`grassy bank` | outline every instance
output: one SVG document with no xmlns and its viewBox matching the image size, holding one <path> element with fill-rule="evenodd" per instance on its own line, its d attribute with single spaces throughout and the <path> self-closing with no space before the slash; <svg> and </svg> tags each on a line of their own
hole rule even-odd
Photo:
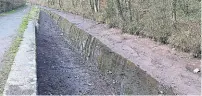
<svg viewBox="0 0 202 96">
<path fill-rule="evenodd" d="M 23 20 L 18 30 L 18 32 L 15 38 L 12 42 L 11 46 L 7 52 L 5 53 L 2 64 L 3 66 L 2 70 L 0 70 L 0 96 L 3 92 L 3 90 L 7 79 L 10 71 L 17 52 L 18 52 L 18 47 L 19 47 L 21 42 L 23 39 L 23 35 L 25 30 L 26 30 L 29 20 L 31 20 L 37 17 L 39 10 L 37 7 L 32 7 L 31 11 L 25 16 L 24 15 Z"/>
<path fill-rule="evenodd" d="M 192 53 L 194 57 L 201 58 L 201 47 L 200 49 L 201 44 L 200 39 L 201 41 L 201 23 L 200 25 L 201 19 L 201 0 L 30 0 L 43 6 L 47 6 L 51 8 L 57 9 L 72 13 L 81 15 L 88 18 L 95 20 L 99 22 L 103 22 L 108 24 L 112 27 L 116 27 L 121 28 L 123 32 L 150 38 L 155 41 L 160 42 L 164 44 L 171 44 L 175 48 L 181 51 L 188 52 Z"/>
<path fill-rule="evenodd" d="M 15 12 L 17 11 L 15 10 L 10 10 L 12 11 L 3 12 L 5 13 L 0 13 L 0 16 L 3 16 L 14 13 Z"/>
<path fill-rule="evenodd" d="M 21 10 L 26 7 L 27 7 L 27 5 L 23 5 L 15 9 L 8 11 L 0 13 L 0 16 L 4 16 L 14 13 L 19 10 Z"/>
</svg>

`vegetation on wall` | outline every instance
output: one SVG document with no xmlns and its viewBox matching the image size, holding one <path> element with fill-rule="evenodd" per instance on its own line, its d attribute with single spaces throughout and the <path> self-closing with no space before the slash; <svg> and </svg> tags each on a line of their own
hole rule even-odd
<svg viewBox="0 0 202 96">
<path fill-rule="evenodd" d="M 42 5 L 72 13 L 81 15 L 85 17 L 90 18 L 99 22 L 104 22 L 110 25 L 110 27 L 117 27 L 122 28 L 123 32 L 148 37 L 156 41 L 166 44 L 170 44 L 174 47 L 180 50 L 193 53 L 193 57 L 200 57 L 201 51 L 201 45 L 200 38 L 201 40 L 200 30 L 201 26 L 200 22 L 201 18 L 201 0 L 37 0 L 37 3 Z"/>
</svg>

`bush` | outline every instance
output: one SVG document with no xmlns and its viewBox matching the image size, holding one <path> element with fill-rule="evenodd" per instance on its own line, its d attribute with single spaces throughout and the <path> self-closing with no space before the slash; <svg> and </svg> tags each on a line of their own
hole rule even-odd
<svg viewBox="0 0 202 96">
<path fill-rule="evenodd" d="M 157 41 L 165 44 L 170 43 L 175 47 L 183 51 L 187 52 L 191 52 L 199 54 L 201 50 L 199 49 L 200 43 L 200 32 L 201 6 L 200 4 L 201 0 L 66 0 L 61 4 L 63 4 L 59 9 L 69 12 L 75 13 L 92 19 L 100 22 L 104 22 L 110 25 L 110 27 L 117 27 L 122 28 L 123 32 L 137 35 L 142 35 L 151 38 L 155 39 Z M 38 0 L 39 2 L 43 2 L 43 5 L 47 5 L 52 8 L 58 8 L 61 3 L 56 0 Z M 181 26 L 186 24 L 186 27 Z M 195 55 L 199 57 L 199 55 Z"/>
</svg>

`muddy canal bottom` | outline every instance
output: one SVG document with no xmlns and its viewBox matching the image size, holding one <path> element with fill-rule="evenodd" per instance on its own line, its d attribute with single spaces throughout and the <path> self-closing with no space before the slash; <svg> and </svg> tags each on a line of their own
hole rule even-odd
<svg viewBox="0 0 202 96">
<path fill-rule="evenodd" d="M 67 42 L 59 29 L 56 24 L 46 13 L 42 12 L 41 11 L 40 18 L 40 25 L 38 31 L 36 32 L 37 58 L 37 86 L 38 86 L 37 90 L 39 95 L 68 95 L 87 94 L 89 95 L 94 94 L 113 94 L 113 93 L 109 85 L 109 84 L 106 83 L 101 75 L 95 65 L 91 64 L 87 64 L 83 58 L 76 52 L 75 52 Z"/>
</svg>

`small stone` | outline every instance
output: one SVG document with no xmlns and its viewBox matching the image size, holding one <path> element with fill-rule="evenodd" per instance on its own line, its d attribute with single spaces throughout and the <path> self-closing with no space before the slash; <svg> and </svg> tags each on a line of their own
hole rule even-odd
<svg viewBox="0 0 202 96">
<path fill-rule="evenodd" d="M 110 74 L 112 74 L 112 72 L 110 71 L 107 72 Z"/>
<path fill-rule="evenodd" d="M 160 91 L 160 94 L 163 94 L 163 91 Z"/>
<path fill-rule="evenodd" d="M 192 71 L 195 73 L 197 73 L 201 71 L 199 70 L 201 69 L 197 68 Z"/>
<path fill-rule="evenodd" d="M 115 82 L 117 81 L 113 80 L 113 84 L 117 83 Z"/>
<path fill-rule="evenodd" d="M 60 36 L 63 36 L 65 34 L 61 33 Z"/>
<path fill-rule="evenodd" d="M 90 83 L 87 84 L 90 86 L 92 86 L 92 84 Z"/>
</svg>

